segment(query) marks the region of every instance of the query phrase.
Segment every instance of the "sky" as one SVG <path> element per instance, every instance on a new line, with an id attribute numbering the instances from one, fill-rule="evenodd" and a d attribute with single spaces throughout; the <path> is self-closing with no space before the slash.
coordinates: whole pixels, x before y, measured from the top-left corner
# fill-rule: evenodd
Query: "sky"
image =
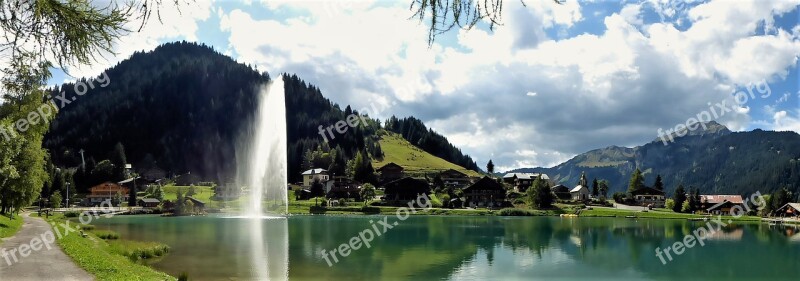
<path id="1" fill-rule="evenodd" d="M 168 3 L 161 9 L 162 21 L 152 18 L 141 31 L 127 34 L 114 45 L 114 54 L 106 54 L 92 65 L 69 67 L 70 77 L 58 72 L 50 82 L 54 84 L 80 77 L 95 76 L 138 51 L 149 51 L 163 43 L 182 40 L 204 43 L 237 60 L 271 73 L 294 73 L 320 88 L 326 97 L 341 105 L 348 104 L 379 118 L 415 116 L 446 137 L 482 167 L 491 158 L 499 171 L 525 167 L 551 167 L 584 152 L 613 145 L 633 147 L 658 139 L 659 129 L 668 130 L 700 114 L 722 107 L 714 120 L 737 132 L 756 129 L 800 132 L 800 90 L 797 63 L 800 52 L 800 0 L 624 1 L 567 1 L 562 6 L 547 0 L 507 0 L 503 12 L 503 25 L 491 30 L 484 24 L 470 30 L 453 30 L 438 37 L 430 47 L 427 40 L 427 23 L 411 17 L 410 1 L 266 1 L 250 0 L 216 1 L 196 0 L 192 4 L 175 7 Z"/>

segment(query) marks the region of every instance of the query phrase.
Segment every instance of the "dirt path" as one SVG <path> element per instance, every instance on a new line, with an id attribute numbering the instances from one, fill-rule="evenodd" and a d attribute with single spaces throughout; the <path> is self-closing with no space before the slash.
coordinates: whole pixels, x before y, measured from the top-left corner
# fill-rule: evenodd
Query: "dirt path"
<path id="1" fill-rule="evenodd" d="M 41 241 L 45 233 L 52 230 L 51 226 L 42 219 L 24 214 L 24 225 L 15 236 L 5 239 L 0 250 L 0 280 L 7 281 L 70 280 L 94 280 L 94 277 L 79 267 L 63 252 L 59 246 L 52 242 L 52 249 L 46 248 Z M 30 250 L 30 254 L 26 257 L 21 257 L 20 248 L 22 244 L 23 248 L 32 247 L 41 249 L 37 251 Z M 40 246 L 36 247 L 36 243 L 31 241 L 40 241 Z M 16 256 L 17 262 L 15 262 L 14 256 Z"/>

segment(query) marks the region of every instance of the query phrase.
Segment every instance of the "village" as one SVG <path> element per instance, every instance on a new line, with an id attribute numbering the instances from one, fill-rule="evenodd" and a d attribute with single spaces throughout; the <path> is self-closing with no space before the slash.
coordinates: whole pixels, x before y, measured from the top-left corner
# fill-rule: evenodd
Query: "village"
<path id="1" fill-rule="evenodd" d="M 533 208 L 527 194 L 537 179 L 544 182 L 552 197 L 552 204 L 540 209 L 552 209 L 558 211 L 550 214 L 574 215 L 593 208 L 643 212 L 656 211 L 710 215 L 749 215 L 797 221 L 800 213 L 800 203 L 787 202 L 771 208 L 768 213 L 758 212 L 757 203 L 736 194 L 702 194 L 682 191 L 684 199 L 676 206 L 673 198 L 668 197 L 659 178 L 652 186 L 641 186 L 626 193 L 618 192 L 609 197 L 608 182 L 595 180 L 590 183 L 584 173 L 574 187 L 554 183 L 547 174 L 529 173 L 507 173 L 498 178 L 488 175 L 474 176 L 452 169 L 426 173 L 406 173 L 404 167 L 391 162 L 376 169 L 377 184 L 360 183 L 346 176 L 332 175 L 324 168 L 312 168 L 301 173 L 302 181 L 287 185 L 287 191 L 290 201 L 299 202 L 313 200 L 311 213 L 352 205 L 379 207 L 384 206 L 404 206 L 421 194 L 430 195 L 436 208 L 492 211 L 515 208 L 520 209 Z M 220 211 L 227 207 L 234 207 L 249 191 L 248 187 L 229 183 L 221 185 L 203 181 L 190 173 L 170 177 L 161 169 L 149 168 L 136 175 L 129 163 L 126 170 L 130 178 L 116 183 L 110 181 L 91 187 L 85 197 L 74 199 L 77 206 L 87 207 L 98 206 L 104 202 L 109 202 L 116 207 L 126 207 L 130 214 L 166 213 L 176 215 L 194 215 Z M 43 206 L 53 206 L 43 201 Z"/>

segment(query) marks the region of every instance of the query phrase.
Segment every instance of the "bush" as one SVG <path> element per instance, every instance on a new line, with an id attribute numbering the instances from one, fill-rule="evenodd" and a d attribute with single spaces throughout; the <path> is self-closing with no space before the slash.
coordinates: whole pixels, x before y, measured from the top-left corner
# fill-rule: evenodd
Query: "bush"
<path id="1" fill-rule="evenodd" d="M 443 204 L 442 203 L 435 194 L 431 194 L 430 199 L 431 207 L 436 208 L 442 208 Z"/>
<path id="2" fill-rule="evenodd" d="M 538 215 L 538 214 L 531 210 L 522 209 L 518 208 L 507 208 L 500 210 L 497 215 L 504 216 L 534 216 Z"/>
<path id="3" fill-rule="evenodd" d="M 310 207 L 309 212 L 313 214 L 321 214 L 326 212 L 327 210 L 325 206 L 318 206 L 314 205 Z"/>
<path id="4" fill-rule="evenodd" d="M 94 234 L 99 238 L 106 240 L 115 240 L 120 238 L 118 237 L 120 237 L 118 233 L 111 231 L 107 231 L 104 230 L 100 231 L 95 231 Z"/>
<path id="5" fill-rule="evenodd" d="M 360 211 L 366 214 L 376 214 L 380 213 L 380 208 L 376 207 L 367 206 L 363 206 Z"/>
<path id="6" fill-rule="evenodd" d="M 620 203 L 626 203 L 625 199 L 626 199 L 625 193 L 619 192 L 615 192 L 612 197 L 613 198 L 615 202 Z"/>
<path id="7" fill-rule="evenodd" d="M 668 210 L 673 210 L 675 206 L 675 202 L 674 200 L 670 198 L 671 199 L 666 199 L 665 204 L 665 208 L 670 209 Z"/>
<path id="8" fill-rule="evenodd" d="M 513 204 L 518 205 L 522 205 L 526 204 L 525 200 L 522 198 L 517 198 L 513 200 Z"/>
<path id="9" fill-rule="evenodd" d="M 76 218 L 80 216 L 81 212 L 75 211 L 69 211 L 64 213 L 64 217 L 69 218 Z"/>
<path id="10" fill-rule="evenodd" d="M 95 226 L 93 225 L 81 225 L 81 229 L 85 231 L 95 230 Z"/>

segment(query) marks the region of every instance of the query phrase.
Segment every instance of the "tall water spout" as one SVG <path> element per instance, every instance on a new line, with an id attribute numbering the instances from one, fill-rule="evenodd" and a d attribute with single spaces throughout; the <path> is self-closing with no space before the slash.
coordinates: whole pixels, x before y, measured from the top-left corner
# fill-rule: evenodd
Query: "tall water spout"
<path id="1" fill-rule="evenodd" d="M 240 163 L 239 169 L 240 179 L 244 180 L 250 192 L 249 201 L 244 209 L 245 215 L 253 217 L 260 217 L 265 214 L 280 215 L 288 214 L 287 187 L 287 146 L 286 123 L 286 108 L 282 75 L 278 77 L 260 89 L 258 100 L 258 107 L 250 132 L 245 134 L 244 149 L 239 149 L 240 155 L 244 155 L 245 163 Z"/>

